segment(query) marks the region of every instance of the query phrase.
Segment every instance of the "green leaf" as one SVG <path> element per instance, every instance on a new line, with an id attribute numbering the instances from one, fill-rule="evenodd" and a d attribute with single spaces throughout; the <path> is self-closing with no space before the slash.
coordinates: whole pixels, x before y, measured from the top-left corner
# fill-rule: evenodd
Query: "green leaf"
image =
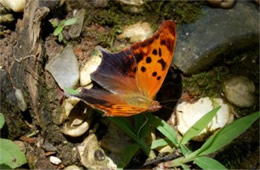
<path id="1" fill-rule="evenodd" d="M 150 117 L 151 113 L 147 113 L 149 114 L 140 114 L 135 116 L 135 128 L 137 131 L 136 133 L 139 138 L 145 138 L 147 135 L 150 129 Z"/>
<path id="2" fill-rule="evenodd" d="M 150 148 L 153 149 L 160 147 L 162 147 L 168 145 L 169 145 L 169 141 L 168 141 L 165 139 L 159 139 L 154 141 L 153 141 Z"/>
<path id="3" fill-rule="evenodd" d="M 53 35 L 56 36 L 58 35 L 62 32 L 63 28 L 59 26 L 54 30 Z"/>
<path id="4" fill-rule="evenodd" d="M 0 130 L 4 125 L 5 121 L 3 113 L 0 113 Z"/>
<path id="5" fill-rule="evenodd" d="M 177 132 L 169 125 L 168 124 L 168 123 L 163 120 L 162 120 L 159 118 L 152 115 L 151 116 L 151 124 L 157 128 L 157 130 L 158 130 L 166 137 L 175 145 L 177 146 L 178 144 Z"/>
<path id="6" fill-rule="evenodd" d="M 12 169 L 11 167 L 5 164 L 0 164 L 0 168 L 1 170 Z M 1 159 L 1 158 L 0 157 L 0 159 Z"/>
<path id="7" fill-rule="evenodd" d="M 184 170 L 190 170 L 190 169 L 187 165 L 183 164 L 184 165 L 181 165 Z"/>
<path id="8" fill-rule="evenodd" d="M 65 20 L 62 20 L 59 25 L 59 27 L 62 27 L 63 29 L 65 22 Z"/>
<path id="9" fill-rule="evenodd" d="M 226 170 L 227 168 L 222 164 L 216 160 L 208 157 L 197 157 L 196 159 L 195 157 L 194 163 L 198 165 L 201 168 L 205 170 L 210 170 L 214 169 L 215 170 L 220 169 L 224 170 L 224 169 Z"/>
<path id="10" fill-rule="evenodd" d="M 70 95 L 78 95 L 79 93 L 79 91 L 77 90 L 75 90 L 71 88 L 64 88 L 64 91 Z"/>
<path id="11" fill-rule="evenodd" d="M 55 28 L 58 26 L 58 23 L 56 19 L 55 18 L 52 22 L 51 20 L 51 23 L 54 29 Z"/>
<path id="12" fill-rule="evenodd" d="M 72 25 L 76 23 L 77 22 L 77 18 L 71 18 L 67 20 L 66 20 L 64 24 L 64 26 Z"/>
<path id="13" fill-rule="evenodd" d="M 137 144 L 132 144 L 128 146 L 127 146 L 124 151 L 120 157 L 120 161 L 118 165 L 118 168 L 121 169 L 122 169 L 127 166 L 135 154 L 140 148 L 141 147 Z"/>
<path id="14" fill-rule="evenodd" d="M 181 149 L 181 151 L 183 154 L 184 155 L 191 154 L 192 152 L 188 147 L 182 144 L 179 145 Z"/>
<path id="15" fill-rule="evenodd" d="M 150 151 L 148 146 L 145 142 L 143 138 L 138 138 L 138 137 L 135 132 L 135 128 L 134 130 L 133 128 L 127 120 L 126 118 L 120 117 L 109 117 L 110 120 L 114 123 L 129 136 L 140 145 L 143 150 L 148 157 Z"/>
<path id="16" fill-rule="evenodd" d="M 184 135 L 181 140 L 180 143 L 181 144 L 185 144 L 191 139 L 196 136 L 204 129 L 208 126 L 209 122 L 211 122 L 211 120 L 215 117 L 217 113 L 220 108 L 220 107 L 221 106 L 217 107 L 212 110 L 206 114 L 201 118 L 190 128 L 188 130 Z"/>
<path id="17" fill-rule="evenodd" d="M 61 32 L 58 36 L 58 40 L 60 43 L 63 39 L 63 34 Z"/>
<path id="18" fill-rule="evenodd" d="M 232 122 L 232 123 L 221 129 L 213 135 L 203 144 L 201 148 L 196 151 L 200 156 L 209 154 L 214 152 L 220 149 L 228 144 L 237 137 L 248 129 L 259 117 L 260 112 L 256 112 L 250 115 L 236 120 Z"/>
<path id="19" fill-rule="evenodd" d="M 16 144 L 10 140 L 0 138 L 0 164 L 4 164 L 12 168 L 16 168 L 19 167 L 27 162 L 24 154 Z"/>

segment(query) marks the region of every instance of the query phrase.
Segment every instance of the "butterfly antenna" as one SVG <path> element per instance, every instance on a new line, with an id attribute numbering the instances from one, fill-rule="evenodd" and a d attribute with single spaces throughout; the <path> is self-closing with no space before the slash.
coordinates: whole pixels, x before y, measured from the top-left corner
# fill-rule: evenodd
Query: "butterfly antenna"
<path id="1" fill-rule="evenodd" d="M 175 102 L 179 100 L 180 99 L 170 99 L 172 100 L 168 100 L 160 101 L 160 103 L 162 103 Z"/>
<path id="2" fill-rule="evenodd" d="M 139 135 L 142 129 L 148 121 L 148 117 L 144 114 L 143 114 L 145 117 L 145 121 L 144 122 L 139 129 L 137 133 L 137 137 L 139 138 Z"/>
<path id="3" fill-rule="evenodd" d="M 173 108 L 167 107 L 168 106 L 161 105 L 163 108 L 173 111 Z"/>

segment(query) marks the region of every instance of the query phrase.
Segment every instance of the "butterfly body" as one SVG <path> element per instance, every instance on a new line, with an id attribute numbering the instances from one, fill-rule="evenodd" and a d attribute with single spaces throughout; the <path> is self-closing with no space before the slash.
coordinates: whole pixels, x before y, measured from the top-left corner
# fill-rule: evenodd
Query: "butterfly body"
<path id="1" fill-rule="evenodd" d="M 150 38 L 142 42 L 136 43 L 129 47 L 118 53 L 110 53 L 100 48 L 103 58 L 101 63 L 95 72 L 91 74 L 92 80 L 102 86 L 105 90 L 95 89 L 82 89 L 78 95 L 74 95 L 93 107 L 98 109 L 104 111 L 106 116 L 129 116 L 141 113 L 147 111 L 158 111 L 161 107 L 159 102 L 153 99 L 160 88 L 165 78 L 171 63 L 174 49 L 176 42 L 176 35 L 175 24 L 171 21 L 164 21 L 157 32 Z"/>
<path id="2" fill-rule="evenodd" d="M 141 94 L 129 94 L 131 95 L 124 96 L 124 97 L 128 104 L 133 106 L 143 108 L 147 110 L 148 111 L 154 111 L 152 112 L 159 110 L 161 107 L 160 103 L 158 101 L 152 100 L 147 96 L 145 96 Z"/>

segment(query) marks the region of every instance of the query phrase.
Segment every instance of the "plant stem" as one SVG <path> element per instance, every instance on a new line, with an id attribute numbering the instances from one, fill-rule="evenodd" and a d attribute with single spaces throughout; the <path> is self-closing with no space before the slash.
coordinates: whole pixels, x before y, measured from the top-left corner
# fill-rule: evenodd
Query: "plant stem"
<path id="1" fill-rule="evenodd" d="M 195 151 L 188 155 L 175 159 L 169 162 L 168 161 L 166 166 L 169 167 L 175 167 L 180 166 L 185 163 L 192 161 L 195 159 L 198 153 L 198 152 Z"/>

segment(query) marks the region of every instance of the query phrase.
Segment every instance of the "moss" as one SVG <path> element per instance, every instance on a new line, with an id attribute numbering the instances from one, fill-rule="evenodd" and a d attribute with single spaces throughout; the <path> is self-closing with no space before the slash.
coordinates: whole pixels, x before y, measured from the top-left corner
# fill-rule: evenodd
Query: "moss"
<path id="1" fill-rule="evenodd" d="M 243 76 L 247 77 L 254 82 L 256 89 L 254 94 L 256 99 L 255 103 L 252 107 L 248 108 L 235 108 L 235 109 L 239 116 L 244 116 L 255 111 L 259 110 L 259 56 L 258 45 L 243 49 L 243 51 L 238 51 L 234 53 L 225 54 L 222 58 L 223 58 L 215 67 L 210 70 L 206 72 L 202 72 L 191 76 L 192 77 L 184 77 L 183 82 L 183 89 L 187 92 L 196 97 L 207 96 L 212 97 L 216 97 L 221 96 L 222 92 L 223 84 L 224 81 L 233 76 Z"/>
<path id="2" fill-rule="evenodd" d="M 219 97 L 222 91 L 222 87 L 221 85 L 223 81 L 229 77 L 229 75 L 230 71 L 225 67 L 221 66 L 222 67 L 216 67 L 211 70 L 207 72 L 203 72 L 198 74 L 196 74 L 191 77 L 185 77 L 183 80 L 183 86 L 184 90 L 192 94 L 192 96 L 198 97 L 200 96 Z"/>
<path id="3" fill-rule="evenodd" d="M 198 17 L 202 14 L 201 9 L 204 5 L 206 3 L 202 1 L 193 1 L 193 2 L 186 0 L 182 1 L 157 1 L 155 2 L 151 1 L 147 3 L 146 14 L 148 16 L 152 14 L 152 16 L 158 20 L 156 20 L 157 24 L 160 20 L 164 20 L 171 19 L 175 20 L 177 24 L 181 25 L 182 24 L 194 22 Z"/>
<path id="4" fill-rule="evenodd" d="M 109 28 L 105 33 L 97 35 L 97 39 L 100 44 L 111 48 L 112 47 L 117 35 L 121 32 L 122 28 L 126 25 L 130 25 L 139 21 L 146 21 L 150 23 L 155 31 L 158 27 L 159 23 L 163 20 L 171 19 L 176 21 L 178 25 L 179 24 L 188 23 L 192 22 L 198 18 L 201 13 L 201 9 L 204 3 L 205 2 L 173 1 L 159 1 L 147 2 L 140 8 L 143 8 L 143 12 L 136 14 L 131 13 L 127 12 L 127 8 L 129 8 L 129 6 L 115 2 L 109 1 L 109 5 L 105 8 L 95 8 L 90 5 L 87 8 L 85 24 L 89 25 L 92 23 L 97 23 L 104 26 L 104 27 Z"/>

